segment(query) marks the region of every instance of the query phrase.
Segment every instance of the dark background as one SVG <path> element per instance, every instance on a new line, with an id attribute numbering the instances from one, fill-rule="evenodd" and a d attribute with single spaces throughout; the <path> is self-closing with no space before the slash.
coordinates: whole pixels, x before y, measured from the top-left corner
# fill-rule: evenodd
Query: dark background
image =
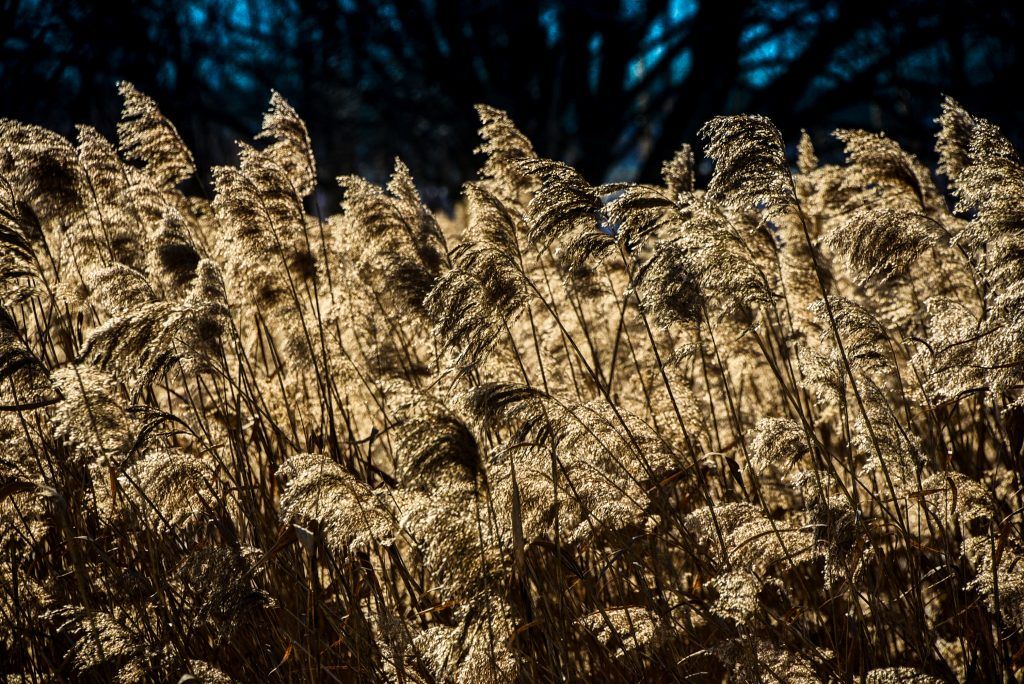
<path id="1" fill-rule="evenodd" d="M 93 123 L 112 136 L 121 104 L 114 83 L 125 78 L 156 99 L 193 148 L 201 167 L 234 161 L 233 140 L 255 134 L 271 88 L 279 89 L 308 123 L 317 151 L 322 181 L 353 171 L 381 181 L 397 154 L 407 162 L 432 203 L 445 206 L 477 168 L 474 102 L 506 108 L 542 154 L 572 162 L 592 181 L 655 178 L 660 165 L 713 114 L 756 111 L 773 117 L 792 145 L 804 127 L 829 154 L 829 132 L 838 126 L 882 129 L 928 161 L 942 93 L 956 97 L 970 111 L 993 119 L 1016 140 L 1024 122 L 1021 57 L 1024 2 L 1013 0 L 774 0 L 766 3 L 731 0 L 295 0 L 74 1 L 0 0 L 0 115 L 38 123 L 70 135 L 76 122 Z"/>

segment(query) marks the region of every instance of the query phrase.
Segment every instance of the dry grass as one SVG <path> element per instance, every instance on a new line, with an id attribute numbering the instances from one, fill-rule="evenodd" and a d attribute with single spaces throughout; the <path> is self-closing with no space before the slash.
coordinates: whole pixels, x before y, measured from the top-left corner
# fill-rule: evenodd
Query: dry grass
<path id="1" fill-rule="evenodd" d="M 883 135 L 841 130 L 847 163 L 821 166 L 805 136 L 792 170 L 779 132 L 763 117 L 716 118 L 701 133 L 716 170 L 706 190 L 696 189 L 689 146 L 664 166 L 664 185 L 592 186 L 569 166 L 541 158 L 502 112 L 481 106 L 484 165 L 453 220 L 428 212 L 401 162 L 386 188 L 346 176 L 340 214 L 315 205 L 316 169 L 305 125 L 276 93 L 255 145 L 240 144 L 239 165 L 215 169 L 212 198 L 179 189 L 195 172 L 191 154 L 153 102 L 128 84 L 117 146 L 83 126 L 76 144 L 36 127 L 0 121 L 0 592 L 0 666 L 9 681 L 304 681 L 490 682 L 505 681 L 1011 681 L 1019 675 L 1024 645 L 1021 449 L 1024 436 L 1024 166 L 996 128 L 945 102 L 938 147 L 951 196 L 940 193 L 927 169 Z"/>

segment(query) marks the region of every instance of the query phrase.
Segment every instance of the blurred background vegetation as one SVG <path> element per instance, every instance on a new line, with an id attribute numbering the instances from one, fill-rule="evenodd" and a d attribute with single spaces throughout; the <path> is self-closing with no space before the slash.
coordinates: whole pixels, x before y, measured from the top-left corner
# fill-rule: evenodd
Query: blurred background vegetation
<path id="1" fill-rule="evenodd" d="M 322 180 L 353 171 L 378 181 L 386 175 L 396 154 L 406 161 L 432 204 L 446 206 L 477 167 L 474 102 L 506 108 L 542 154 L 576 164 L 591 181 L 655 178 L 661 163 L 711 115 L 740 112 L 769 114 L 793 144 L 803 126 L 828 153 L 828 135 L 835 127 L 883 128 L 912 151 L 928 158 L 941 93 L 955 97 L 970 111 L 989 118 L 1011 133 L 1022 130 L 1022 36 L 1024 3 L 1001 0 L 777 0 L 758 2 L 731 0 L 207 0 L 66 1 L 0 0 L 0 114 L 72 134 L 74 123 L 93 123 L 112 136 L 120 105 L 114 82 L 125 78 L 156 99 L 195 151 L 201 168 L 234 159 L 233 140 L 255 132 L 272 88 L 280 91 L 307 121 L 317 150 Z"/>

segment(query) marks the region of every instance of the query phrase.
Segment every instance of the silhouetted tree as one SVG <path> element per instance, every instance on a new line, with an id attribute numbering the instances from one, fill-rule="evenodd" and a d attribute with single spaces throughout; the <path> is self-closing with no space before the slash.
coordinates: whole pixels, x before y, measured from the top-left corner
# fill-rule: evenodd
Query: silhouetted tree
<path id="1" fill-rule="evenodd" d="M 927 140 L 917 140 L 922 122 L 935 116 L 941 92 L 1013 130 L 1021 130 L 1020 35 L 1024 7 L 998 0 L 761 0 L 516 0 L 309 0 L 228 2 L 224 0 L 47 3 L 36 0 L 0 0 L 0 115 L 35 121 L 67 133 L 73 121 L 110 121 L 118 106 L 114 82 L 126 78 L 156 99 L 198 151 L 201 167 L 231 158 L 231 139 L 256 129 L 254 116 L 272 88 L 282 91 L 309 122 L 325 177 L 353 171 L 381 178 L 396 154 L 405 158 L 417 178 L 440 188 L 456 188 L 475 164 L 475 102 L 506 108 L 543 154 L 571 161 L 593 181 L 626 177 L 653 178 L 662 161 L 714 114 L 745 111 L 769 114 L 792 141 L 797 121 L 822 138 L 835 126 L 885 127 L 915 152 L 927 147 Z"/>

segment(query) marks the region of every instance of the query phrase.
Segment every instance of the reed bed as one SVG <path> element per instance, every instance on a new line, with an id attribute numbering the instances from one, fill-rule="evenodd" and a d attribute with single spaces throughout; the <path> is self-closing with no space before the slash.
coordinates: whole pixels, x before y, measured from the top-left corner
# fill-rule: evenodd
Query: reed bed
<path id="1" fill-rule="evenodd" d="M 695 185 L 695 151 L 686 145 L 664 165 L 663 183 L 594 185 L 562 162 L 541 158 L 504 112 L 480 106 L 481 168 L 451 217 L 428 210 L 401 160 L 386 186 L 343 176 L 341 208 L 318 204 L 318 174 L 307 129 L 297 113 L 275 92 L 256 139 L 238 144 L 238 164 L 212 169 L 210 188 L 198 180 L 191 152 L 154 102 L 127 83 L 116 143 L 83 125 L 74 140 L 11 120 L 0 121 L 0 667 L 8 682 L 507 682 L 603 681 L 872 682 L 1015 681 L 1024 662 L 1024 541 L 1021 536 L 1024 412 L 1024 165 L 998 128 L 947 100 L 942 104 L 936 175 L 882 133 L 838 130 L 846 161 L 822 165 L 806 133 L 791 150 L 771 122 L 759 116 L 716 117 L 701 130 L 700 149 L 715 169 L 705 189 Z"/>

